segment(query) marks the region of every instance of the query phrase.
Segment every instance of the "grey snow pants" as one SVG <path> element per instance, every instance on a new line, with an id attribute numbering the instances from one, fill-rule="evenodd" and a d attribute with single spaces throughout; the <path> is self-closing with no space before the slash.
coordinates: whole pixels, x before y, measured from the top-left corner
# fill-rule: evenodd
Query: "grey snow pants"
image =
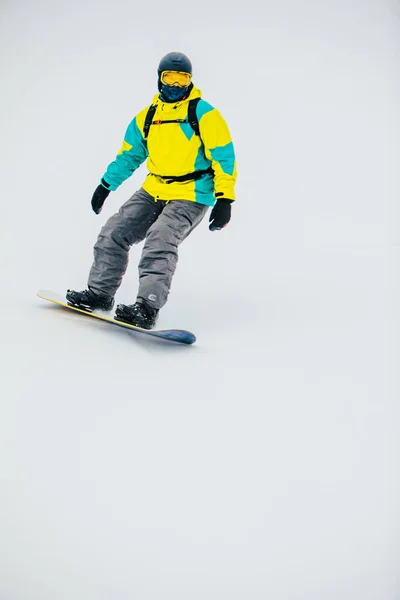
<path id="1" fill-rule="evenodd" d="M 145 240 L 139 264 L 139 287 L 137 298 L 143 299 L 158 310 L 166 303 L 178 259 L 178 246 L 193 230 L 201 222 L 209 207 L 198 203 L 183 200 L 163 201 L 155 201 L 153 197 L 141 188 L 108 220 L 101 230 L 94 248 L 94 261 L 89 274 L 88 285 L 95 293 L 113 297 L 120 286 L 128 265 L 129 251 L 132 245 Z"/>

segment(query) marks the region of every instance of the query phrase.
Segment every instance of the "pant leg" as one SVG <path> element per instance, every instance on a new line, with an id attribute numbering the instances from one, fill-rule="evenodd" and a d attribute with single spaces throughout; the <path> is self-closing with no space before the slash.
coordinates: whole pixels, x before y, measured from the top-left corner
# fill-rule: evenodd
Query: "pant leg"
<path id="1" fill-rule="evenodd" d="M 129 252 L 132 245 L 143 240 L 149 228 L 158 217 L 165 203 L 155 202 L 153 197 L 141 188 L 106 222 L 101 230 L 94 248 L 94 261 L 89 274 L 88 285 L 94 292 L 109 296 L 114 296 L 121 283 L 128 264 Z"/>
<path id="2" fill-rule="evenodd" d="M 208 206 L 188 201 L 178 200 L 168 202 L 158 218 L 149 229 L 139 264 L 139 285 L 138 298 L 143 299 L 155 308 L 159 309 L 166 303 L 178 259 L 178 246 L 194 229 L 202 220 L 207 211 Z"/>

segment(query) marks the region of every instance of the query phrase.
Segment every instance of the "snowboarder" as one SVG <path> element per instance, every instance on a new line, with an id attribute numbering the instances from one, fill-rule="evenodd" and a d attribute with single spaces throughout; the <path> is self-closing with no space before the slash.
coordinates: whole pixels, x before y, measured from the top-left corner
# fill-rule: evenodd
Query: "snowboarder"
<path id="1" fill-rule="evenodd" d="M 128 127 L 120 150 L 115 160 L 108 167 L 93 195 L 91 202 L 94 213 L 99 214 L 109 193 L 115 190 L 147 159 L 148 174 L 141 188 L 109 219 L 101 230 L 94 248 L 94 261 L 89 274 L 87 290 L 79 291 L 68 290 L 66 296 L 69 304 L 89 311 L 100 310 L 109 311 L 113 308 L 115 294 L 120 285 L 128 264 L 130 246 L 145 240 L 139 264 L 139 286 L 136 302 L 131 305 L 118 304 L 114 318 L 149 330 L 154 326 L 160 308 L 166 303 L 178 258 L 178 246 L 200 223 L 209 207 L 213 207 L 209 218 L 211 231 L 219 230 L 227 225 L 231 217 L 231 205 L 235 198 L 236 165 L 233 145 L 226 122 L 216 109 L 201 98 L 201 91 L 192 84 L 192 65 L 188 57 L 178 52 L 171 52 L 161 59 L 158 69 L 158 93 L 154 98 L 151 106 L 144 109 L 134 118 Z"/>

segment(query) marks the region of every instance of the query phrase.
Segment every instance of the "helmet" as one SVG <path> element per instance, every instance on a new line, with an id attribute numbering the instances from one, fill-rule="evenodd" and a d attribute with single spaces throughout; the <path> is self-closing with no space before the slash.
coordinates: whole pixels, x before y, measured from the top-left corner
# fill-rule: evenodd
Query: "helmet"
<path id="1" fill-rule="evenodd" d="M 192 66 L 191 62 L 187 56 L 179 52 L 171 52 L 162 58 L 159 64 L 158 69 L 159 78 L 162 72 L 167 70 L 184 72 L 192 74 Z"/>

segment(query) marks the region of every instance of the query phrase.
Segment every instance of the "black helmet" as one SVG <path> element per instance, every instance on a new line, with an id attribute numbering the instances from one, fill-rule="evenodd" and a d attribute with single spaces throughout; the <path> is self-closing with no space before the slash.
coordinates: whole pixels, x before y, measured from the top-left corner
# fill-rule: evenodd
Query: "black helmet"
<path id="1" fill-rule="evenodd" d="M 188 73 L 192 74 L 192 66 L 191 62 L 187 56 L 182 53 L 178 52 L 171 52 L 162 58 L 159 64 L 158 68 L 158 72 L 159 78 L 163 71 L 171 70 L 172 71 L 179 71 Z"/>

